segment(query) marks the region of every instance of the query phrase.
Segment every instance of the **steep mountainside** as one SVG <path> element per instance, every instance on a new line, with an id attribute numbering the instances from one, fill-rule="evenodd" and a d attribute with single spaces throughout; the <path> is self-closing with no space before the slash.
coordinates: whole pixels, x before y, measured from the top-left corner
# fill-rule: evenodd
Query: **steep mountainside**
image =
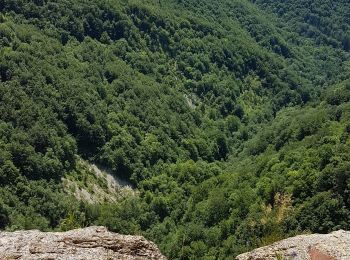
<path id="1" fill-rule="evenodd" d="M 310 1 L 304 6 L 301 1 L 176 0 L 75 0 L 2 0 L 0 4 L 0 228 L 10 230 L 24 229 L 63 230 L 92 225 L 103 225 L 118 233 L 141 234 L 155 242 L 166 256 L 172 259 L 224 259 L 286 237 L 307 231 L 322 232 L 350 228 L 350 166 L 349 161 L 350 105 L 350 55 L 347 42 L 349 13 L 346 1 Z M 118 193 L 85 165 L 100 165 L 116 176 L 133 184 L 135 192 Z"/>
<path id="2" fill-rule="evenodd" d="M 263 8 L 278 15 L 289 26 L 295 31 L 301 35 L 305 36 L 314 40 L 318 44 L 324 44 L 338 48 L 342 48 L 347 51 L 350 51 L 350 18 L 349 14 L 350 8 L 350 3 L 347 1 L 322 1 L 318 0 L 314 1 L 303 1 L 299 0 L 293 1 L 288 1 L 256 0 L 252 0 L 257 4 Z"/>

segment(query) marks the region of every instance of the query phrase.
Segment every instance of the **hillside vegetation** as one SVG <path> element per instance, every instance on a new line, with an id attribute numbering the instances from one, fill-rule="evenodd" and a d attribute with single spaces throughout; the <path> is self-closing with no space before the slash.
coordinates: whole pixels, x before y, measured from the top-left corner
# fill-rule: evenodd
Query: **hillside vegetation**
<path id="1" fill-rule="evenodd" d="M 306 232 L 326 233 L 333 230 L 350 228 L 350 97 L 349 20 L 350 6 L 344 1 L 305 1 L 191 0 L 74 0 L 1 0 L 0 9 L 0 228 L 10 230 L 24 229 L 63 230 L 92 225 L 104 225 L 113 231 L 126 234 L 141 234 L 156 243 L 169 259 L 229 259 L 242 252 L 289 236 Z M 122 196 L 116 200 L 93 203 L 72 196 L 73 192 L 66 192 L 64 180 L 73 180 L 92 189 L 95 178 L 81 164 L 81 158 L 109 169 L 117 177 L 131 182 L 137 190 L 136 194 Z"/>

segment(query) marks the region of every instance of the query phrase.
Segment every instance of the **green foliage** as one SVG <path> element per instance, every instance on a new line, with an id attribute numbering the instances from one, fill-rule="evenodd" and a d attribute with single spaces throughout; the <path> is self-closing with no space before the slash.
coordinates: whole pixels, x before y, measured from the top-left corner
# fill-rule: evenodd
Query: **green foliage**
<path id="1" fill-rule="evenodd" d="M 331 2 L 313 1 L 241 1 L 236 0 L 172 1 L 122 1 L 88 0 L 32 1 L 2 0 L 0 7 L 0 228 L 11 230 L 21 229 L 64 230 L 96 224 L 106 226 L 113 231 L 130 234 L 141 234 L 154 241 L 170 259 L 229 259 L 242 252 L 302 232 L 327 232 L 340 228 L 349 229 L 350 187 L 350 91 L 348 2 L 340 0 Z M 72 173 L 77 182 L 88 182 L 90 190 L 97 179 L 84 173 L 78 161 L 80 157 L 107 167 L 118 177 L 129 179 L 137 188 L 137 195 L 125 197 L 115 203 L 91 204 L 66 196 L 61 179 Z"/>
<path id="2" fill-rule="evenodd" d="M 284 20 L 288 22 L 288 26 L 290 26 L 299 33 L 313 39 L 318 44 L 326 44 L 335 47 L 339 47 L 343 48 L 347 51 L 349 51 L 349 37 L 348 37 L 350 29 L 348 22 L 348 18 L 346 15 L 350 9 L 350 4 L 346 1 L 327 2 L 321 1 L 292 1 L 287 3 L 283 1 L 279 1 L 263 0 L 265 1 L 255 0 L 254 2 L 267 9 L 275 13 Z"/>

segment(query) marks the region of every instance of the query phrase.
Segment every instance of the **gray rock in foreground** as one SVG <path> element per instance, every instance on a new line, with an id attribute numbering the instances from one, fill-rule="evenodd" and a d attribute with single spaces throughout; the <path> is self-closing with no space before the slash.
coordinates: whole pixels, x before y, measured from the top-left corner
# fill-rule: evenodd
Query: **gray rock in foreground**
<path id="1" fill-rule="evenodd" d="M 140 236 L 134 236 L 122 235 L 110 232 L 104 227 L 87 227 L 89 228 L 78 229 L 65 232 L 42 232 L 37 230 L 9 232 L 0 232 L 0 259 L 25 259 L 32 260 L 37 259 L 92 260 L 103 259 L 101 260 L 124 259 L 166 259 L 160 252 L 155 244 Z"/>
<path id="2" fill-rule="evenodd" d="M 236 257 L 237 260 L 268 260 L 272 259 L 295 260 L 346 260 L 350 260 L 350 231 L 345 231 L 341 230 L 328 234 L 322 234 L 302 235 L 286 239 L 275 243 L 269 246 L 259 248 L 247 253 L 242 254 Z"/>

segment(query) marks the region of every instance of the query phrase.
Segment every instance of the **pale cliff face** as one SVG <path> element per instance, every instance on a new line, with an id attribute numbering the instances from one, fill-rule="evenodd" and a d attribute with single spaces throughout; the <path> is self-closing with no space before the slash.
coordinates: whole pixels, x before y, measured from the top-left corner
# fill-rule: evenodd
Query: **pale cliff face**
<path id="1" fill-rule="evenodd" d="M 253 260 L 262 259 L 266 260 L 279 259 L 308 260 L 321 260 L 350 259 L 350 231 L 341 230 L 328 234 L 322 234 L 302 235 L 286 239 L 275 243 L 269 246 L 259 248 L 247 253 L 237 256 L 236 260 Z"/>
<path id="2" fill-rule="evenodd" d="M 0 232 L 0 259 L 36 259 L 95 260 L 100 259 L 104 260 L 121 259 L 166 259 L 161 253 L 155 244 L 147 240 L 140 236 L 134 236 L 122 235 L 110 232 L 104 227 L 87 227 L 89 228 L 78 229 L 65 232 L 42 232 L 37 230 L 9 232 Z"/>

